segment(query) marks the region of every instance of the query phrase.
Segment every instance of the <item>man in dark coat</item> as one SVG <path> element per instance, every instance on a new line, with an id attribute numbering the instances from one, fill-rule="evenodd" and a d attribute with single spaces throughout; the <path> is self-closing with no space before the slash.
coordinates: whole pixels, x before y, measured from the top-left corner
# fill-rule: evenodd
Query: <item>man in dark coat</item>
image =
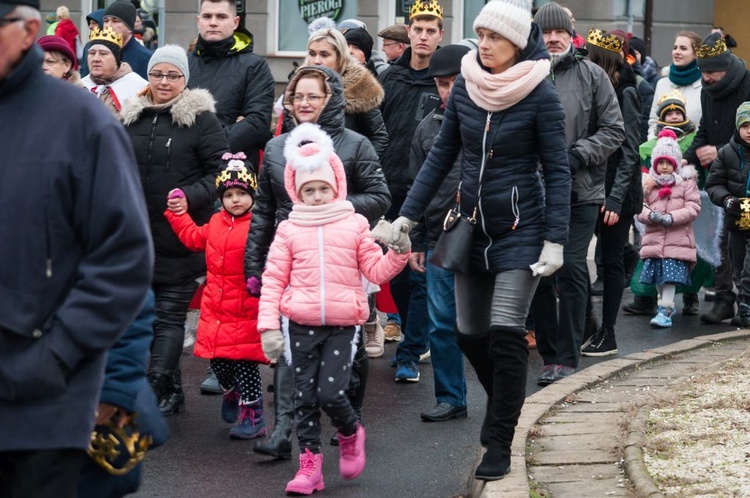
<path id="1" fill-rule="evenodd" d="M 0 98 L 0 140 L 2 180 L 0 186 L 0 300 L 0 496 L 75 497 L 77 479 L 93 427 L 107 352 L 140 310 L 150 285 L 153 257 L 146 210 L 130 142 L 121 125 L 94 97 L 63 81 L 47 77 L 42 70 L 43 51 L 34 43 L 41 25 L 38 0 L 0 0 Z"/>
<path id="2" fill-rule="evenodd" d="M 133 35 L 137 13 L 133 4 L 126 0 L 118 0 L 107 7 L 104 13 L 103 22 L 105 28 L 110 27 L 123 36 L 122 61 L 127 62 L 131 67 L 133 71 L 145 79 L 148 79 L 147 68 L 152 53 L 142 45 L 138 41 Z"/>
<path id="3" fill-rule="evenodd" d="M 189 56 L 190 81 L 188 88 L 203 88 L 209 90 L 216 100 L 216 114 L 225 129 L 232 152 L 244 152 L 254 166 L 258 164 L 259 152 L 271 137 L 270 126 L 274 96 L 274 80 L 266 60 L 253 52 L 253 35 L 239 25 L 239 17 L 236 12 L 236 3 L 232 0 L 202 0 L 197 22 L 199 36 L 195 49 Z"/>
<path id="4" fill-rule="evenodd" d="M 720 149 L 729 142 L 735 131 L 735 112 L 741 103 L 750 99 L 750 72 L 743 61 L 730 52 L 719 33 L 712 33 L 706 37 L 696 49 L 697 62 L 702 74 L 702 84 L 701 101 L 702 115 L 696 136 L 683 157 L 684 162 L 709 169 L 716 158 Z M 712 310 L 700 316 L 702 323 L 718 324 L 735 316 L 734 302 L 736 298 L 733 288 L 731 268 L 727 257 L 726 236 L 722 240 L 722 262 L 716 270 L 715 284 L 716 298 Z"/>

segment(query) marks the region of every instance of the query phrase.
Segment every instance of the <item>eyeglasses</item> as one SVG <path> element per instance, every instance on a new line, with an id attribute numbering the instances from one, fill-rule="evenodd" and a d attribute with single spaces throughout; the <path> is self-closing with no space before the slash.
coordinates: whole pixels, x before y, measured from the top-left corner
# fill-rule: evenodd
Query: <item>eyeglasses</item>
<path id="1" fill-rule="evenodd" d="M 58 64 L 62 62 L 62 60 L 58 59 L 49 59 L 45 58 L 43 61 L 43 65 L 46 66 L 50 66 Z"/>
<path id="2" fill-rule="evenodd" d="M 25 19 L 18 17 L 14 17 L 16 18 L 0 18 L 0 27 L 4 27 L 8 25 L 17 22 L 22 21 Z"/>
<path id="3" fill-rule="evenodd" d="M 313 105 L 315 105 L 322 101 L 327 95 L 307 95 L 307 96 L 299 94 L 295 94 L 292 98 L 294 103 L 301 103 L 306 100 L 308 102 Z"/>
<path id="4" fill-rule="evenodd" d="M 149 78 L 154 81 L 162 81 L 166 77 L 169 82 L 177 82 L 181 78 L 185 76 L 181 74 L 171 73 L 166 73 L 152 72 L 148 74 Z"/>
<path id="5" fill-rule="evenodd" d="M 383 47 L 387 47 L 395 45 L 398 45 L 402 43 L 400 42 L 392 42 L 390 43 L 383 43 L 382 45 Z"/>

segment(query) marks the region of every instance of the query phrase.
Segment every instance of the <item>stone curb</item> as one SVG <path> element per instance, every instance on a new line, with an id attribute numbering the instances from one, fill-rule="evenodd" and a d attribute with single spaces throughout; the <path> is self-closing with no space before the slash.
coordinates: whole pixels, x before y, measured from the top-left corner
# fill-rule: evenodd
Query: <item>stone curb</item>
<path id="1" fill-rule="evenodd" d="M 529 478 L 527 473 L 526 450 L 529 434 L 539 420 L 553 408 L 570 396 L 616 375 L 650 363 L 666 359 L 673 355 L 719 343 L 750 338 L 750 330 L 737 330 L 683 340 L 679 342 L 631 354 L 625 357 L 599 363 L 591 366 L 549 386 L 527 398 L 516 428 L 516 433 L 511 450 L 512 471 L 503 480 L 487 482 L 475 480 L 470 476 L 473 481 L 471 496 L 479 498 L 528 498 L 530 494 Z M 631 424 L 625 454 L 627 474 L 636 489 L 636 495 L 640 497 L 657 498 L 661 496 L 647 471 L 643 461 L 641 445 L 636 441 L 634 431 L 643 430 L 645 418 L 639 421 L 638 417 Z M 480 450 L 478 460 L 485 451 Z M 639 413 L 639 417 L 647 415 Z"/>

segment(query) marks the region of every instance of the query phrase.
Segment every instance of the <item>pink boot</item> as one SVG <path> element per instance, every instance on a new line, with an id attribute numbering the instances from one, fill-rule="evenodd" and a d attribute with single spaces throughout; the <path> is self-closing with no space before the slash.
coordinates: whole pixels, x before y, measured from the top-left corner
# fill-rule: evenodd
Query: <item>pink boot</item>
<path id="1" fill-rule="evenodd" d="M 313 454 L 309 449 L 305 449 L 305 452 L 300 454 L 299 458 L 300 462 L 300 467 L 294 479 L 289 482 L 286 487 L 286 493 L 292 493 L 305 495 L 309 495 L 316 491 L 320 491 L 324 489 L 324 483 L 322 474 L 323 454 Z"/>
<path id="2" fill-rule="evenodd" d="M 364 469 L 366 460 L 365 453 L 365 430 L 358 422 L 355 433 L 349 436 L 345 436 L 338 432 L 340 455 L 340 473 L 342 478 L 346 480 L 350 480 L 359 476 Z"/>

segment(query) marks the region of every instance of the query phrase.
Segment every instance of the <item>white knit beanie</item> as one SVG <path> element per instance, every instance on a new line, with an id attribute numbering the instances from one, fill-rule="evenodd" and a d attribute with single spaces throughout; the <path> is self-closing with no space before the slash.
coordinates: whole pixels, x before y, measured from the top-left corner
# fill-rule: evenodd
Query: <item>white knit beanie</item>
<path id="1" fill-rule="evenodd" d="M 185 78 L 185 83 L 189 82 L 189 66 L 185 49 L 178 45 L 172 45 L 165 45 L 157 49 L 152 55 L 149 61 L 147 71 L 150 72 L 155 65 L 161 63 L 168 63 L 173 65 L 178 68 Z"/>
<path id="2" fill-rule="evenodd" d="M 482 9 L 474 22 L 473 27 L 475 34 L 478 28 L 486 28 L 503 36 L 521 49 L 526 48 L 531 26 L 531 4 L 529 0 L 490 0 Z"/>

